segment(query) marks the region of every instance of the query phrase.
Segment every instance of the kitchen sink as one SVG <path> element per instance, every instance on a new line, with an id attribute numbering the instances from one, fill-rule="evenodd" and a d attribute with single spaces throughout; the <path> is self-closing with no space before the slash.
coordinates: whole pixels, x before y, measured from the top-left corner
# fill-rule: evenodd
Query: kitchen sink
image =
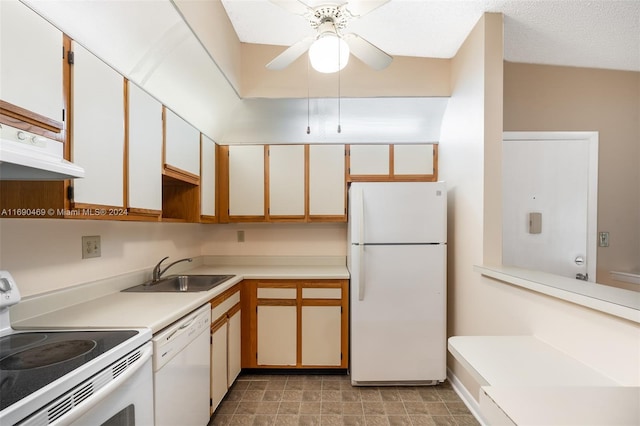
<path id="1" fill-rule="evenodd" d="M 236 275 L 174 275 L 159 280 L 155 282 L 151 281 L 122 290 L 124 292 L 198 292 L 207 291 L 223 283 Z"/>

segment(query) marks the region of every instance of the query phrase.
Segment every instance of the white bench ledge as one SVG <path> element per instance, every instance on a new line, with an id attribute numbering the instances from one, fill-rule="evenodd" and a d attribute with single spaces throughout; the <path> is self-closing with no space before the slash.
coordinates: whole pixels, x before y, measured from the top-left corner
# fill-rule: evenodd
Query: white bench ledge
<path id="1" fill-rule="evenodd" d="M 624 387 L 610 378 L 534 336 L 455 336 L 448 339 L 448 350 L 455 358 L 480 385 L 479 408 L 483 420 L 490 425 L 533 425 L 538 426 L 583 425 L 640 425 L 640 387 Z"/>
<path id="2" fill-rule="evenodd" d="M 612 379 L 600 373 L 583 363 L 533 336 L 455 336 L 448 339 L 448 348 L 452 355 L 456 358 L 481 386 L 615 386 L 619 384 Z"/>
<path id="3" fill-rule="evenodd" d="M 563 425 L 587 426 L 591 425 L 614 426 L 640 426 L 640 387 L 576 386 L 549 387 L 545 386 L 526 387 L 492 386 L 480 388 L 480 410 L 488 424 L 493 425 L 545 426 Z"/>
<path id="4" fill-rule="evenodd" d="M 582 281 L 547 273 L 506 266 L 475 265 L 474 270 L 485 276 L 504 282 L 586 307 L 635 322 L 640 324 L 640 292 L 633 291 L 595 283 Z"/>

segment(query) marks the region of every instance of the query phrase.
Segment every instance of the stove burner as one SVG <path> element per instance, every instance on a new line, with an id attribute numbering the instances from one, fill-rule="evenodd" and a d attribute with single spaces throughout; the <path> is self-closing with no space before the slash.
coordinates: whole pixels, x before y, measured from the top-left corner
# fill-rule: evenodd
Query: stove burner
<path id="1" fill-rule="evenodd" d="M 5 352 L 9 354 L 13 353 L 27 346 L 29 346 L 47 339 L 47 334 L 26 333 L 21 334 L 15 334 L 6 336 L 0 338 L 0 354 Z"/>
<path id="2" fill-rule="evenodd" d="M 25 370 L 43 367 L 70 360 L 88 353 L 96 347 L 97 343 L 92 340 L 68 340 L 42 345 L 16 353 L 0 360 L 0 368 L 8 370 Z"/>

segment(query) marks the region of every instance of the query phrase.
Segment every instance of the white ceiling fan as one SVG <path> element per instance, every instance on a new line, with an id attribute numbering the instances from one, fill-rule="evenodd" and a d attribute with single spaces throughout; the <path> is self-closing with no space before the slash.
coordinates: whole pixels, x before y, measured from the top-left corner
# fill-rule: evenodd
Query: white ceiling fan
<path id="1" fill-rule="evenodd" d="M 273 3 L 294 14 L 300 15 L 309 21 L 310 26 L 317 31 L 316 35 L 303 38 L 288 48 L 265 66 L 270 70 L 283 70 L 308 50 L 310 51 L 310 57 L 313 68 L 321 72 L 335 72 L 344 67 L 348 60 L 349 53 L 351 53 L 367 65 L 377 70 L 381 70 L 385 68 L 392 62 L 393 58 L 380 49 L 356 34 L 352 33 L 343 33 L 349 21 L 353 19 L 359 18 L 385 4 L 391 0 L 354 0 L 341 4 L 324 4 L 313 8 L 298 0 L 269 0 Z M 321 64 L 317 58 L 314 62 L 314 50 L 319 51 L 325 46 L 334 53 Z"/>

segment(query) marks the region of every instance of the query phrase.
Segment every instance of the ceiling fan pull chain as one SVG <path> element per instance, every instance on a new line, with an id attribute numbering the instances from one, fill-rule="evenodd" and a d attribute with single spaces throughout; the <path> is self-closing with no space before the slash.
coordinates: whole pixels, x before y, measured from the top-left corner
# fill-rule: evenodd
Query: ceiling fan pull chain
<path id="1" fill-rule="evenodd" d="M 309 77 L 310 59 L 308 55 L 307 66 L 307 124 L 306 133 L 310 135 L 310 88 Z"/>
<path id="2" fill-rule="evenodd" d="M 341 134 L 341 68 L 339 65 L 338 74 L 338 120 L 337 133 Z M 338 44 L 338 64 L 340 61 L 340 44 Z"/>

